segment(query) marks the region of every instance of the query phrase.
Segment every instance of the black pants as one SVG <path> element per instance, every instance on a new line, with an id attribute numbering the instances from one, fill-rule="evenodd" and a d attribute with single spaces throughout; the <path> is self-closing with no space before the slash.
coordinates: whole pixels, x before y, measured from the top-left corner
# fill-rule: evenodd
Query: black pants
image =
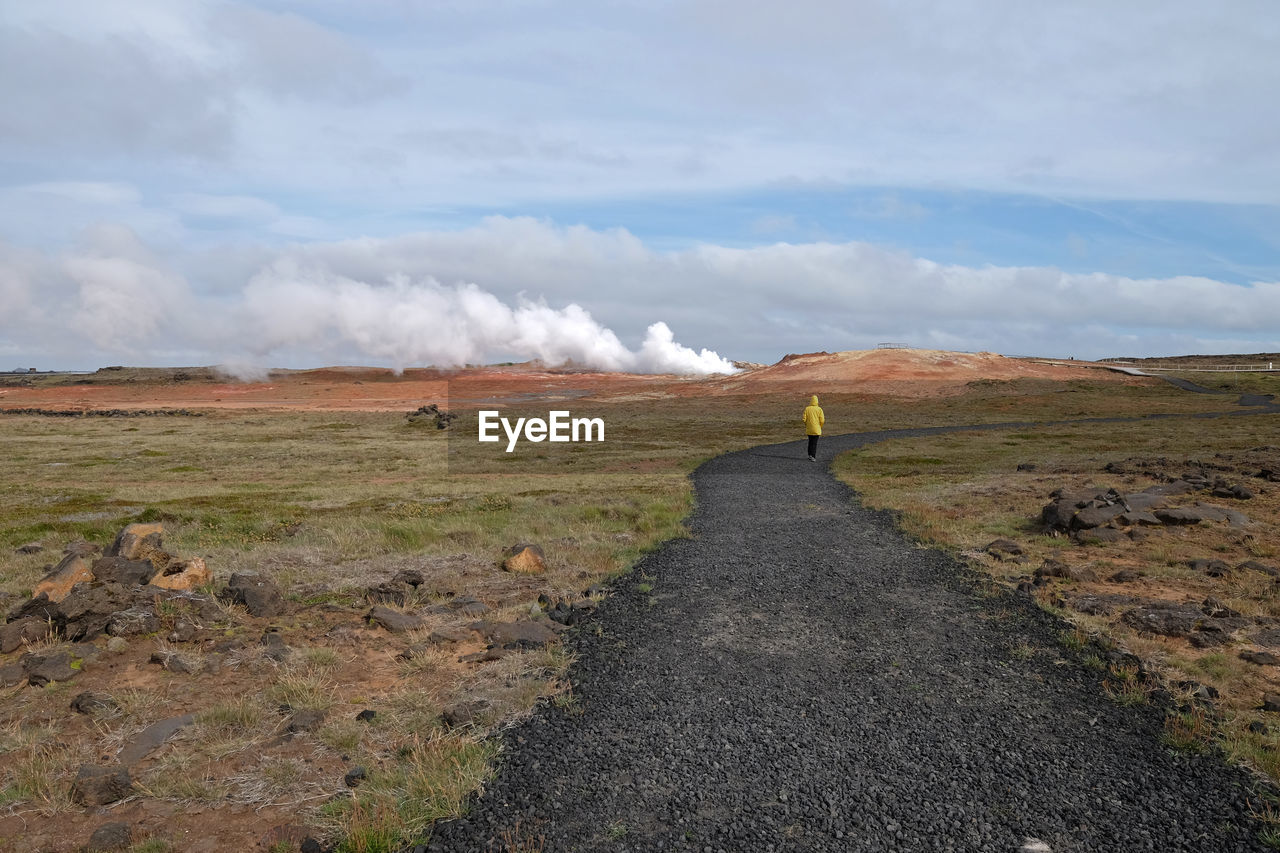
<path id="1" fill-rule="evenodd" d="M 816 435 L 808 435 L 808 457 L 816 457 L 816 450 L 818 442 L 820 436 Z"/>

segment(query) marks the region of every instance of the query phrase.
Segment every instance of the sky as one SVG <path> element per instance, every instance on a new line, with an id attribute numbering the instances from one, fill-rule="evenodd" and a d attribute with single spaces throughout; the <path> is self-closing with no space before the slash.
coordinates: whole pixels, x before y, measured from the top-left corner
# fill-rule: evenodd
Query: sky
<path id="1" fill-rule="evenodd" d="M 786 353 L 869 348 L 886 341 L 933 348 L 1081 358 L 1280 350 L 1280 25 L 1273 0 L 1029 3 L 1018 0 L 680 0 L 363 0 L 118 0 L 0 0 L 0 368 L 91 369 L 108 364 L 274 366 L 458 364 L 536 358 L 627 370 L 701 372 L 731 369 L 730 360 L 774 362 Z"/>

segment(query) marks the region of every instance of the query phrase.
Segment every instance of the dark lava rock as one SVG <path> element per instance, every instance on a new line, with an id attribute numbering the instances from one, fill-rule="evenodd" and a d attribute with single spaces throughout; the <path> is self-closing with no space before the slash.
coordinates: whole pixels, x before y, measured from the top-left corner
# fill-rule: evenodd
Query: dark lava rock
<path id="1" fill-rule="evenodd" d="M 445 606 L 445 610 L 464 616 L 479 616 L 489 612 L 490 608 L 480 600 L 468 595 L 460 595 L 450 600 Z"/>
<path id="2" fill-rule="evenodd" d="M 1016 467 L 1016 471 L 1033 471 L 1037 469 L 1037 463 L 1025 462 L 1023 463 L 1019 463 Z"/>
<path id="3" fill-rule="evenodd" d="M 50 633 L 50 626 L 46 621 L 32 617 L 26 617 L 0 627 L 0 653 L 7 654 L 17 650 L 22 645 L 35 643 L 47 638 Z"/>
<path id="4" fill-rule="evenodd" d="M 491 705 L 487 700 L 480 699 L 455 703 L 444 708 L 441 713 L 441 719 L 446 728 L 454 729 L 473 724 L 486 712 L 490 709 Z"/>
<path id="5" fill-rule="evenodd" d="M 195 714 L 186 714 L 177 717 L 169 718 L 152 723 L 137 734 L 121 749 L 117 756 L 119 764 L 125 767 L 131 767 L 152 753 L 165 743 L 179 731 L 194 722 Z"/>
<path id="6" fill-rule="evenodd" d="M 114 853 L 125 850 L 130 847 L 133 841 L 131 825 L 123 822 L 111 822 L 100 826 L 94 831 L 84 849 L 84 853 Z"/>
<path id="7" fill-rule="evenodd" d="M 1109 577 L 1108 581 L 1112 583 L 1122 584 L 1133 583 L 1143 577 L 1142 573 L 1133 570 L 1125 569 L 1116 572 Z"/>
<path id="8" fill-rule="evenodd" d="M 1086 569 L 1072 566 L 1060 560 L 1048 558 L 1034 571 L 1034 577 L 1039 578 L 1057 577 L 1077 581 L 1087 581 L 1094 579 L 1093 573 Z"/>
<path id="9" fill-rule="evenodd" d="M 366 619 L 381 626 L 392 633 L 400 633 L 421 628 L 424 623 L 422 617 L 412 613 L 395 610 L 383 605 L 374 605 L 366 615 Z"/>
<path id="10" fill-rule="evenodd" d="M 1204 617 L 1198 609 L 1186 605 L 1166 604 L 1154 604 L 1149 606 L 1133 608 L 1121 616 L 1125 623 L 1140 631 L 1174 637 L 1186 637 Z"/>
<path id="11" fill-rule="evenodd" d="M 1273 628 L 1259 631 L 1253 634 L 1248 639 L 1255 644 L 1276 648 L 1280 648 L 1280 629 Z"/>
<path id="12" fill-rule="evenodd" d="M 1256 734 L 1266 734 L 1269 732 L 1269 728 L 1264 722 L 1254 720 L 1247 725 L 1247 730 Z"/>
<path id="13" fill-rule="evenodd" d="M 1212 618 L 1221 619 L 1237 617 L 1242 616 L 1239 612 L 1227 606 L 1219 600 L 1213 597 L 1208 597 L 1202 602 L 1201 612 Z"/>
<path id="14" fill-rule="evenodd" d="M 150 662 L 158 664 L 167 671 L 184 674 L 199 674 L 203 668 L 202 663 L 181 653 L 168 650 L 161 650 L 151 653 Z"/>
<path id="15" fill-rule="evenodd" d="M 72 666 L 73 658 L 68 651 L 57 651 L 23 654 L 19 661 L 28 678 L 29 683 L 33 686 L 40 687 L 52 682 L 59 682 L 71 680 L 80 673 L 80 669 Z"/>
<path id="16" fill-rule="evenodd" d="M 1196 490 L 1196 486 L 1183 480 L 1175 480 L 1167 483 L 1155 485 L 1143 490 L 1143 494 L 1166 497 L 1173 497 L 1191 493 Z"/>
<path id="17" fill-rule="evenodd" d="M 1081 544 L 1109 544 L 1128 540 L 1131 538 L 1124 531 L 1109 527 L 1095 527 L 1086 529 L 1076 529 L 1071 535 L 1073 540 Z"/>
<path id="18" fill-rule="evenodd" d="M 1153 513 L 1162 524 L 1171 525 L 1192 525 L 1201 523 L 1204 519 L 1204 515 L 1191 508 L 1160 508 Z"/>
<path id="19" fill-rule="evenodd" d="M 420 586 L 425 582 L 425 577 L 421 571 L 413 569 L 405 569 L 397 572 L 392 578 L 392 582 L 403 583 L 415 589 Z"/>
<path id="20" fill-rule="evenodd" d="M 0 687 L 9 687 L 18 685 L 27 679 L 27 674 L 20 662 L 14 662 L 0 666 Z"/>
<path id="21" fill-rule="evenodd" d="M 85 691 L 75 696 L 70 703 L 70 707 L 73 711 L 91 716 L 112 713 L 119 709 L 119 703 L 109 694 L 91 691 Z"/>
<path id="22" fill-rule="evenodd" d="M 280 588 L 274 581 L 255 572 L 237 572 L 232 575 L 222 596 L 234 603 L 243 605 L 253 617 L 277 617 L 286 611 L 286 603 Z"/>
<path id="23" fill-rule="evenodd" d="M 105 628 L 106 633 L 112 636 L 128 637 L 156 633 L 162 628 L 160 619 L 151 605 L 132 607 L 118 612 L 112 615 Z"/>
<path id="24" fill-rule="evenodd" d="M 1262 703 L 1259 709 L 1268 712 L 1280 713 L 1280 695 L 1269 693 L 1264 693 Z"/>
<path id="25" fill-rule="evenodd" d="M 293 713 L 286 725 L 286 731 L 292 733 L 310 732 L 319 729 L 325 722 L 327 715 L 325 711 L 314 709 L 302 709 Z"/>
<path id="26" fill-rule="evenodd" d="M 1257 571 L 1272 577 L 1280 577 L 1280 569 L 1260 562 L 1255 560 L 1249 560 L 1239 564 L 1236 568 L 1238 570 L 1248 570 Z"/>
<path id="27" fill-rule="evenodd" d="M 367 776 L 367 770 L 362 766 L 355 766 L 346 772 L 343 778 L 344 784 L 349 788 L 354 788 L 364 781 Z"/>
<path id="28" fill-rule="evenodd" d="M 106 766 L 82 765 L 79 770 L 70 790 L 72 800 L 83 805 L 94 806 L 106 805 L 120 800 L 132 794 L 133 782 L 127 769 L 120 765 Z"/>
<path id="29" fill-rule="evenodd" d="M 1109 522 L 1124 512 L 1124 507 L 1118 504 L 1082 508 L 1072 518 L 1070 524 L 1071 529 L 1090 529 L 1099 527 Z"/>
<path id="30" fill-rule="evenodd" d="M 1213 489 L 1211 493 L 1213 497 L 1243 500 L 1249 500 L 1254 498 L 1255 494 L 1245 486 L 1236 484 L 1238 485 L 1220 486 Z"/>
<path id="31" fill-rule="evenodd" d="M 286 644 L 282 635 L 278 631 L 268 630 L 261 636 L 259 644 L 265 648 L 264 655 L 270 659 L 280 662 L 288 658 L 291 652 L 290 648 Z"/>
<path id="32" fill-rule="evenodd" d="M 1280 665 L 1280 658 L 1270 652 L 1265 651 L 1245 650 L 1241 650 L 1239 656 L 1242 660 L 1259 665 Z"/>
<path id="33" fill-rule="evenodd" d="M 1007 539 L 997 539 L 986 545 L 983 550 L 997 559 L 1003 561 L 1015 560 L 1025 554 L 1025 550 L 1017 543 Z"/>
<path id="34" fill-rule="evenodd" d="M 357 721 L 366 722 L 371 722 L 375 720 L 377 716 L 376 711 L 369 709 L 364 709 L 357 714 L 355 718 Z"/>
<path id="35" fill-rule="evenodd" d="M 31 542 L 19 546 L 15 549 L 15 553 L 27 555 L 43 552 L 44 546 L 36 542 Z"/>
<path id="36" fill-rule="evenodd" d="M 542 647 L 558 641 L 558 634 L 543 623 L 524 620 L 510 622 L 496 622 L 484 621 L 473 623 L 470 627 L 491 643 L 498 646 L 529 648 Z"/>
<path id="37" fill-rule="evenodd" d="M 1223 577 L 1230 573 L 1231 569 L 1229 565 L 1223 561 L 1218 559 L 1195 559 L 1188 562 L 1188 566 L 1193 570 L 1204 574 L 1210 577 L 1219 578 Z"/>
<path id="38" fill-rule="evenodd" d="M 1126 526 L 1145 526 L 1152 527 L 1161 526 L 1162 522 L 1155 514 L 1145 511 L 1126 511 L 1116 516 L 1117 523 Z"/>
<path id="39" fill-rule="evenodd" d="M 116 556 L 108 556 L 96 560 L 92 565 L 92 571 L 95 579 L 100 582 L 110 582 L 128 585 L 139 585 L 148 583 L 157 572 L 155 566 L 149 561 L 135 561 Z"/>
<path id="40" fill-rule="evenodd" d="M 432 631 L 428 638 L 428 642 L 433 645 L 455 645 L 473 639 L 471 631 L 458 627 L 442 627 Z"/>

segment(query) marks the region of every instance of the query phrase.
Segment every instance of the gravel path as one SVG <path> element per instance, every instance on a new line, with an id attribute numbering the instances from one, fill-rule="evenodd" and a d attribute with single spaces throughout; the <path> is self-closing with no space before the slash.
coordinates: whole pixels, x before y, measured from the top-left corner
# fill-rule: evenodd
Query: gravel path
<path id="1" fill-rule="evenodd" d="M 1063 625 L 1014 597 L 982 595 L 964 568 L 943 552 L 913 546 L 896 531 L 888 514 L 868 510 L 825 470 L 834 453 L 884 438 L 936 432 L 917 430 L 823 438 L 818 465 L 806 461 L 802 442 L 751 449 L 710 460 L 694 476 L 698 503 L 690 539 L 674 540 L 643 560 L 574 639 L 573 705 L 544 708 L 508 732 L 498 776 L 464 819 L 436 827 L 430 851 L 1019 851 L 1028 838 L 1041 839 L 1056 853 L 1075 851 L 1264 851 L 1248 802 L 1260 802 L 1247 775 L 1211 758 L 1172 753 L 1161 745 L 1162 713 L 1154 708 L 1124 708 L 1105 698 L 1098 675 L 1071 661 L 1056 640 Z"/>

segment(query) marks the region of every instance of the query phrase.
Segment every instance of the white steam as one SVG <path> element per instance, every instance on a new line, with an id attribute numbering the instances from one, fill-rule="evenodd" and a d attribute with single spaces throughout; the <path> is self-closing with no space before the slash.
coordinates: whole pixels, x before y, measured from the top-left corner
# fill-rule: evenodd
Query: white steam
<path id="1" fill-rule="evenodd" d="M 454 366 L 504 358 L 539 361 L 548 365 L 570 364 L 610 371 L 707 375 L 736 372 L 731 362 L 706 349 L 697 352 L 676 342 L 672 332 L 662 321 L 651 325 L 638 351 L 629 350 L 612 331 L 594 320 L 587 310 L 574 303 L 559 309 L 523 298 L 513 307 L 473 284 L 446 286 L 431 278 L 413 282 L 401 274 L 378 286 L 321 269 L 300 270 L 295 260 L 284 259 L 253 277 L 244 292 L 243 321 L 251 330 L 259 358 L 281 348 L 316 350 L 346 344 L 371 357 L 391 363 L 397 369 L 416 364 Z"/>

